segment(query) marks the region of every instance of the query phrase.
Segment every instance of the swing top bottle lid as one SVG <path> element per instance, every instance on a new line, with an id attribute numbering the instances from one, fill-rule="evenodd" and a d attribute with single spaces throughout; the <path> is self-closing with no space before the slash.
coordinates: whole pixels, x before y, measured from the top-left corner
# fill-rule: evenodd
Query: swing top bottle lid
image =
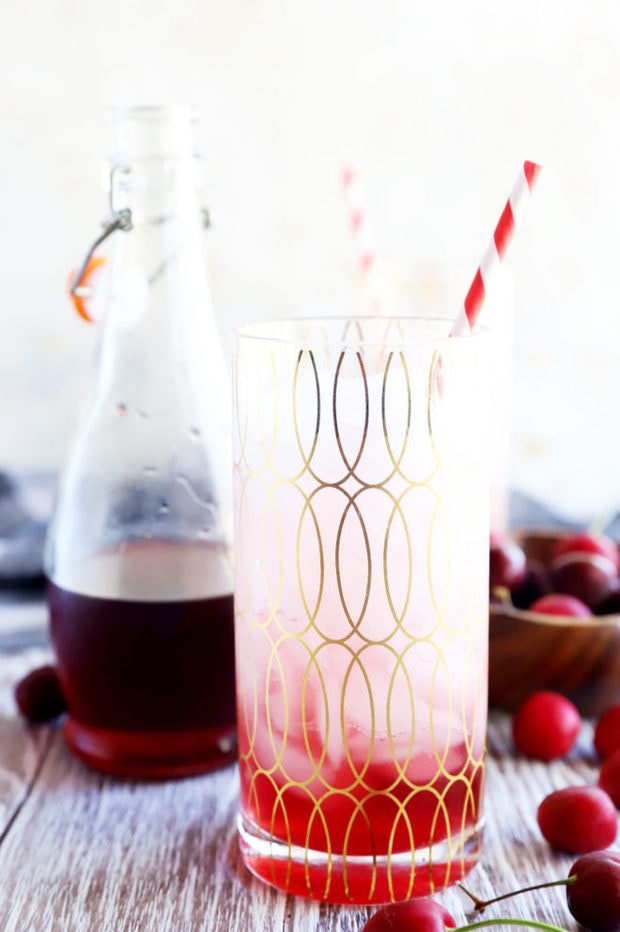
<path id="1" fill-rule="evenodd" d="M 196 109 L 188 105 L 140 106 L 119 105 L 107 109 L 113 127 L 115 144 L 114 159 L 116 163 L 133 162 L 144 159 L 161 159 L 194 158 L 198 157 L 196 142 L 197 114 Z"/>

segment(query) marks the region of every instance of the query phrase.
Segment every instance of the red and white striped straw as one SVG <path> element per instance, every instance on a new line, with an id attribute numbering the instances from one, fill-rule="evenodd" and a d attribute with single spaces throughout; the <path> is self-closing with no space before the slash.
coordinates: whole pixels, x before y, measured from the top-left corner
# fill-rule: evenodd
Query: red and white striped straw
<path id="1" fill-rule="evenodd" d="M 345 164 L 342 169 L 341 178 L 342 186 L 348 208 L 350 224 L 353 240 L 357 253 L 360 271 L 364 287 L 372 313 L 379 313 L 381 305 L 376 278 L 376 254 L 373 234 L 359 177 L 357 170 L 351 164 Z"/>
<path id="2" fill-rule="evenodd" d="M 449 336 L 458 336 L 470 333 L 475 324 L 485 299 L 487 289 L 493 276 L 504 257 L 512 239 L 516 226 L 528 205 L 531 194 L 542 167 L 534 162 L 524 161 L 494 232 L 493 236 L 486 249 Z"/>

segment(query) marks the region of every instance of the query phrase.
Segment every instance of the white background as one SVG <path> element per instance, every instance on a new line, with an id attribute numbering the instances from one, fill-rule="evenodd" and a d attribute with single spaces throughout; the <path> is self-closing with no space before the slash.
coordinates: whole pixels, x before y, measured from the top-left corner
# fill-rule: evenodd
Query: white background
<path id="1" fill-rule="evenodd" d="M 207 243 L 214 294 L 223 333 L 242 319 L 342 309 L 360 285 L 338 177 L 343 158 L 353 159 L 362 172 L 379 254 L 411 271 L 423 260 L 449 259 L 474 270 L 523 158 L 540 161 L 545 169 L 506 262 L 515 281 L 514 484 L 570 517 L 600 517 L 620 508 L 620 440 L 617 414 L 620 397 L 618 278 L 620 235 L 620 4 L 612 0 L 175 0 L 0 0 L 0 307 L 0 467 L 54 471 L 62 461 L 88 377 L 96 334 L 73 314 L 65 296 L 66 273 L 80 261 L 108 207 L 101 183 L 101 164 L 111 147 L 102 107 L 115 103 L 192 103 L 199 109 L 209 205 L 215 223 Z"/>

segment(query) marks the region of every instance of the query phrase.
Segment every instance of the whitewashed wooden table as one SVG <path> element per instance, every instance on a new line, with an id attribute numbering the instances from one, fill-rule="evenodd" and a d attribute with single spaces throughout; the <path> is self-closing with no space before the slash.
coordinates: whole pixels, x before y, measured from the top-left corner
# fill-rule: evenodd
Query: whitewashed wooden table
<path id="1" fill-rule="evenodd" d="M 0 929 L 4 932 L 130 932 L 165 932 L 283 930 L 298 932 L 358 932 L 373 910 L 320 904 L 284 895 L 255 880 L 244 868 L 238 852 L 235 829 L 238 787 L 234 766 L 205 777 L 158 783 L 124 782 L 90 772 L 68 754 L 58 727 L 28 727 L 17 717 L 12 694 L 13 685 L 25 672 L 49 658 L 42 631 L 43 607 L 32 603 L 28 609 L 0 605 Z M 578 746 L 568 759 L 551 765 L 526 761 L 512 750 L 509 717 L 493 712 L 489 732 L 489 759 L 485 803 L 486 825 L 484 857 L 466 881 L 481 896 L 566 875 L 574 858 L 551 852 L 538 831 L 535 818 L 538 803 L 552 788 L 596 780 L 596 761 L 592 753 L 592 728 L 586 723 Z M 488 908 L 483 916 L 536 917 L 575 932 L 579 928 L 568 912 L 564 887 L 529 894 Z M 464 893 L 454 888 L 438 896 L 461 925 L 472 912 Z"/>

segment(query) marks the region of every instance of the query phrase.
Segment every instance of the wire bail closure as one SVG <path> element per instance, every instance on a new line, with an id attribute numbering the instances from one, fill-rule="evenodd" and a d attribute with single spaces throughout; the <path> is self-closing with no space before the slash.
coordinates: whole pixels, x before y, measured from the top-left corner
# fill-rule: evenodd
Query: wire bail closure
<path id="1" fill-rule="evenodd" d="M 80 283 L 88 265 L 96 249 L 114 232 L 119 229 L 124 232 L 128 232 L 133 228 L 132 217 L 130 208 L 123 208 L 112 216 L 104 225 L 103 231 L 94 241 L 87 252 L 72 282 L 69 290 L 72 295 L 82 297 L 87 296 L 90 292 L 90 288 L 81 288 Z"/>
<path id="2" fill-rule="evenodd" d="M 133 229 L 132 213 L 130 208 L 116 209 L 114 202 L 114 175 L 119 171 L 126 173 L 130 172 L 129 166 L 117 163 L 113 165 L 110 172 L 109 193 L 110 208 L 111 214 L 109 219 L 103 222 L 103 231 L 94 241 L 87 252 L 69 288 L 70 295 L 78 297 L 88 297 L 92 290 L 88 287 L 81 287 L 80 282 L 95 251 L 109 236 L 117 230 L 128 232 Z M 201 208 L 202 224 L 206 230 L 212 225 L 208 208 Z"/>

